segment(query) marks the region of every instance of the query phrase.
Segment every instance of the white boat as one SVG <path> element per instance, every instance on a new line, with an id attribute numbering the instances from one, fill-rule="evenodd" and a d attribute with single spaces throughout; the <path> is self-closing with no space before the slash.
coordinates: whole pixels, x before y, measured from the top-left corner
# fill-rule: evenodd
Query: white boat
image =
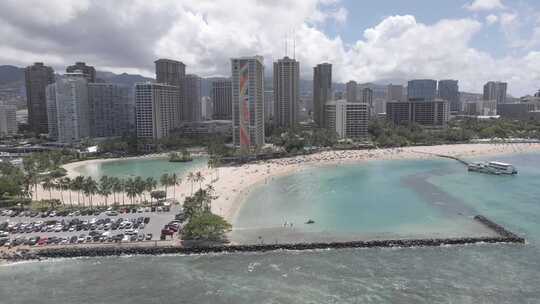
<path id="1" fill-rule="evenodd" d="M 468 170 L 471 171 L 484 173 L 493 174 L 497 175 L 504 174 L 510 175 L 517 174 L 517 170 L 513 165 L 505 163 L 492 161 L 485 163 L 472 163 L 468 165 Z"/>

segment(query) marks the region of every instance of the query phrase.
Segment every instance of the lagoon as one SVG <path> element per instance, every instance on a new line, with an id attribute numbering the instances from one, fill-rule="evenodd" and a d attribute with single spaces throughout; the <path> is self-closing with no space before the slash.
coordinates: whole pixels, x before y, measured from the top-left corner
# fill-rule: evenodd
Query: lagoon
<path id="1" fill-rule="evenodd" d="M 144 158 L 130 158 L 115 160 L 108 160 L 95 162 L 83 163 L 79 166 L 73 167 L 73 171 L 84 176 L 90 176 L 97 179 L 104 175 L 124 178 L 140 176 L 144 178 L 152 177 L 158 180 L 162 174 L 167 173 L 171 174 L 176 173 L 181 176 L 198 169 L 207 167 L 207 158 L 201 157 L 195 157 L 193 161 L 184 163 L 180 162 L 169 162 L 167 157 L 146 157 Z"/>

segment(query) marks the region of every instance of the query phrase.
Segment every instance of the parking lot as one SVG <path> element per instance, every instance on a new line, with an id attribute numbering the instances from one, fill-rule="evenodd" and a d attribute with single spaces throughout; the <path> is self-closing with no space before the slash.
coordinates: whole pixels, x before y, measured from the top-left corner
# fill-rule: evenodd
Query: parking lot
<path id="1" fill-rule="evenodd" d="M 179 221 L 173 222 L 178 213 L 181 213 L 181 206 L 172 206 L 167 208 L 123 208 L 119 210 L 97 211 L 93 210 L 69 212 L 59 212 L 60 216 L 55 212 L 25 212 L 21 213 L 7 210 L 0 210 L 0 246 L 10 247 L 23 245 L 36 246 L 82 244 L 117 243 L 152 241 L 158 241 L 164 229 L 170 240 L 180 229 Z M 174 231 L 166 227 L 171 227 Z"/>

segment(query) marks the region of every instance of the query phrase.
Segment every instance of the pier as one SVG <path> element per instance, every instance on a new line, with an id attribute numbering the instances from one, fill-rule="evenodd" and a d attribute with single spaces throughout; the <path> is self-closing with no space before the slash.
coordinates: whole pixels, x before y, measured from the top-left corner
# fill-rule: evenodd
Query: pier
<path id="1" fill-rule="evenodd" d="M 495 232 L 497 236 L 491 237 L 440 238 L 426 239 L 410 239 L 376 240 L 341 242 L 340 241 L 323 243 L 269 244 L 233 245 L 197 246 L 186 247 L 176 246 L 132 246 L 128 245 L 100 247 L 98 246 L 89 247 L 69 246 L 58 248 L 47 248 L 39 249 L 21 256 L 14 257 L 14 259 L 70 258 L 75 257 L 91 257 L 112 256 L 141 254 L 146 255 L 179 254 L 231 253 L 252 252 L 264 252 L 284 250 L 305 250 L 328 249 L 363 248 L 370 248 L 399 247 L 403 248 L 416 247 L 434 247 L 446 245 L 461 245 L 485 243 L 502 243 L 525 244 L 525 239 L 513 233 L 501 226 L 481 215 L 474 216 L 474 219 Z"/>
<path id="2" fill-rule="evenodd" d="M 438 157 L 450 159 L 455 160 L 461 163 L 466 166 L 470 165 L 468 164 L 470 163 L 458 157 L 454 156 L 447 155 L 441 154 L 432 153 L 420 151 L 413 151 L 411 152 L 423 154 L 430 155 Z"/>

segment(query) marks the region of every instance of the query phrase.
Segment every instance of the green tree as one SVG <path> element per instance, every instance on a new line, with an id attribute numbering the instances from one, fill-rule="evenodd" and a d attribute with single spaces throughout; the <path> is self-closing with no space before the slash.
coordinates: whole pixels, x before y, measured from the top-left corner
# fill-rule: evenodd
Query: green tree
<path id="1" fill-rule="evenodd" d="M 160 183 L 165 189 L 165 194 L 167 195 L 168 186 L 170 185 L 170 177 L 168 173 L 165 173 L 160 176 Z"/>
<path id="2" fill-rule="evenodd" d="M 99 182 L 98 193 L 104 197 L 105 199 L 105 204 L 107 207 L 108 203 L 108 197 L 112 194 L 113 190 L 112 189 L 113 185 L 113 181 L 110 177 L 106 176 L 102 176 Z"/>
<path id="3" fill-rule="evenodd" d="M 222 242 L 226 240 L 226 233 L 230 231 L 232 227 L 227 221 L 220 216 L 213 214 L 209 212 L 202 212 L 192 217 L 188 223 L 184 228 L 183 238 L 187 240 L 194 240 L 209 241 Z"/>
<path id="4" fill-rule="evenodd" d="M 93 196 L 98 193 L 99 188 L 97 183 L 92 177 L 88 176 L 89 177 L 84 178 L 84 180 L 82 188 L 83 192 L 85 195 L 89 200 L 90 208 L 93 208 Z"/>

